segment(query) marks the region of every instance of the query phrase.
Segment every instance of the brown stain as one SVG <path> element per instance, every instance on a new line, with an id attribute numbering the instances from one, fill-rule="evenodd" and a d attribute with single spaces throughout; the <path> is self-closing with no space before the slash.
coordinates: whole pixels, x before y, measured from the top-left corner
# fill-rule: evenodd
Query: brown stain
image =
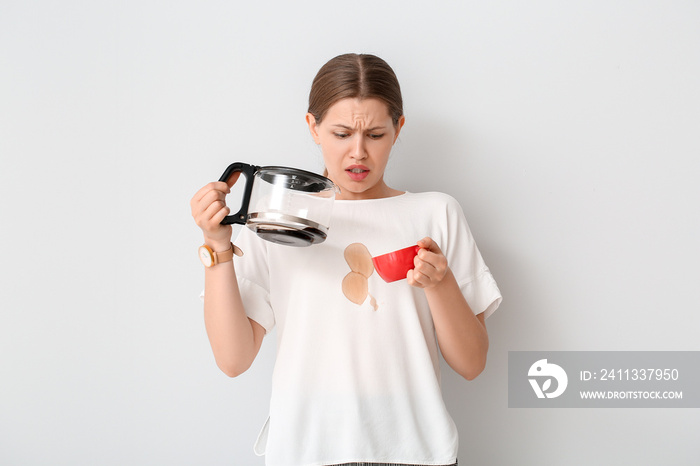
<path id="1" fill-rule="evenodd" d="M 345 249 L 344 254 L 345 259 L 352 271 L 360 274 L 367 278 L 373 273 L 374 269 L 372 258 L 366 246 L 360 243 L 352 243 Z"/>
<path id="2" fill-rule="evenodd" d="M 356 272 L 349 272 L 343 280 L 342 285 L 343 292 L 350 301 L 356 304 L 361 305 L 367 297 L 368 293 L 368 281 L 366 277 Z"/>
<path id="3" fill-rule="evenodd" d="M 366 299 L 369 294 L 368 289 L 368 279 L 374 271 L 374 267 L 371 255 L 366 247 L 360 243 L 353 243 L 348 246 L 344 252 L 345 259 L 351 270 L 343 280 L 342 285 L 343 292 L 347 299 L 356 304 L 361 305 Z M 371 304 L 376 312 L 378 307 L 375 299 L 370 294 L 371 300 Z"/>

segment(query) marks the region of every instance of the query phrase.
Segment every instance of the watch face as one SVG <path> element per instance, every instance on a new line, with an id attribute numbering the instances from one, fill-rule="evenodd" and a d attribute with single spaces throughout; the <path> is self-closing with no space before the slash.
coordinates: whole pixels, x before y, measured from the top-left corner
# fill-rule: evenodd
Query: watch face
<path id="1" fill-rule="evenodd" d="M 199 249 L 199 256 L 202 263 L 207 267 L 211 267 L 213 264 L 213 256 L 210 250 L 205 246 L 201 246 Z"/>

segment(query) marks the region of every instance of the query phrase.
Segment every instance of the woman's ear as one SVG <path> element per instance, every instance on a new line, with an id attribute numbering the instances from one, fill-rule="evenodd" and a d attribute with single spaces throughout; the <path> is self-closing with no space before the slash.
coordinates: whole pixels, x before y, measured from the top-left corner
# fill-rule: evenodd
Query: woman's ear
<path id="1" fill-rule="evenodd" d="M 316 144 L 320 144 L 320 140 L 317 129 L 317 125 L 315 117 L 310 113 L 306 113 L 306 121 L 309 128 L 309 130 Z"/>
<path id="2" fill-rule="evenodd" d="M 402 115 L 399 119 L 398 124 L 396 128 L 396 132 L 395 134 L 393 143 L 395 143 L 403 126 L 405 122 L 405 116 Z"/>

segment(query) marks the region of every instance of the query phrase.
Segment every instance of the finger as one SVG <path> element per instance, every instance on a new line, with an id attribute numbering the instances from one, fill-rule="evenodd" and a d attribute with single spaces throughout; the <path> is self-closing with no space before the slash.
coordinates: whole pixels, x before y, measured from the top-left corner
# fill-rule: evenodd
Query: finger
<path id="1" fill-rule="evenodd" d="M 409 285 L 412 286 L 419 288 L 423 288 L 423 285 L 416 281 L 415 277 L 414 276 L 414 270 L 412 269 L 410 270 L 409 270 L 406 277 Z"/>
<path id="2" fill-rule="evenodd" d="M 195 221 L 198 226 L 203 230 L 210 233 L 214 232 L 219 228 L 219 223 L 213 222 L 212 219 L 215 215 L 225 207 L 225 205 L 219 201 L 218 201 L 208 206 L 205 210 L 201 211 L 198 215 L 195 216 Z"/>
<path id="3" fill-rule="evenodd" d="M 192 216 L 196 218 L 200 218 L 204 212 L 206 212 L 212 204 L 216 202 L 225 205 L 226 194 L 220 191 L 216 190 L 212 190 L 205 193 L 203 197 L 198 201 L 192 201 Z"/>
<path id="4" fill-rule="evenodd" d="M 424 288 L 428 287 L 433 283 L 430 277 L 415 269 L 412 269 L 412 278 L 415 283 L 417 287 Z"/>
<path id="5" fill-rule="evenodd" d="M 193 205 L 200 202 L 203 197 L 209 192 L 214 189 L 213 184 L 215 183 L 208 183 L 208 184 L 199 189 L 192 198 L 191 200 L 191 204 Z"/>
<path id="6" fill-rule="evenodd" d="M 426 276 L 431 276 L 436 273 L 437 269 L 430 261 L 424 259 L 418 255 L 414 259 L 414 270 Z M 425 253 L 421 255 L 431 254 L 423 251 L 419 251 Z"/>
<path id="7" fill-rule="evenodd" d="M 213 203 L 217 201 L 223 202 L 225 205 L 226 201 L 226 193 L 218 190 L 211 190 L 205 194 L 199 203 L 203 207 L 201 208 L 206 208 Z"/>
<path id="8" fill-rule="evenodd" d="M 193 197 L 191 202 L 196 203 L 200 202 L 203 197 L 212 190 L 216 190 L 227 194 L 230 193 L 230 187 L 224 182 L 220 182 L 218 181 L 209 183 L 200 189 Z"/>
<path id="9" fill-rule="evenodd" d="M 230 209 L 229 207 L 224 205 L 224 207 L 222 208 L 211 217 L 210 222 L 212 224 L 220 224 L 226 216 L 230 214 Z"/>
<path id="10" fill-rule="evenodd" d="M 441 253 L 437 253 L 431 252 L 425 249 L 420 249 L 416 257 L 419 260 L 427 263 L 434 267 L 438 272 L 444 271 L 447 267 L 447 260 L 445 256 Z"/>
<path id="11" fill-rule="evenodd" d="M 437 243 L 433 239 L 429 237 L 425 237 L 416 243 L 423 249 L 429 250 L 431 252 L 438 254 L 443 254 Z"/>
<path id="12" fill-rule="evenodd" d="M 442 281 L 447 273 L 447 261 L 444 256 L 431 253 L 421 250 L 425 255 L 429 255 L 429 258 L 434 260 L 434 262 L 424 260 L 417 256 L 414 260 L 415 279 L 425 286 L 432 286 Z"/>
<path id="13" fill-rule="evenodd" d="M 223 201 L 218 200 L 211 203 L 203 212 L 201 218 L 206 222 L 211 223 L 214 216 L 222 210 L 227 207 Z"/>

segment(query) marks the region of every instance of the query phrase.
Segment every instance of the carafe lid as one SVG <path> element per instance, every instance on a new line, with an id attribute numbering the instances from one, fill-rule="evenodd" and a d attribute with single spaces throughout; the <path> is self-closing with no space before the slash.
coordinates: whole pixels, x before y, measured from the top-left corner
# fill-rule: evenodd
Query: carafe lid
<path id="1" fill-rule="evenodd" d="M 297 191 L 316 193 L 331 189 L 337 191 L 335 184 L 329 179 L 321 175 L 311 172 L 294 168 L 275 166 L 266 166 L 259 169 L 255 175 L 264 181 L 274 185 Z"/>

